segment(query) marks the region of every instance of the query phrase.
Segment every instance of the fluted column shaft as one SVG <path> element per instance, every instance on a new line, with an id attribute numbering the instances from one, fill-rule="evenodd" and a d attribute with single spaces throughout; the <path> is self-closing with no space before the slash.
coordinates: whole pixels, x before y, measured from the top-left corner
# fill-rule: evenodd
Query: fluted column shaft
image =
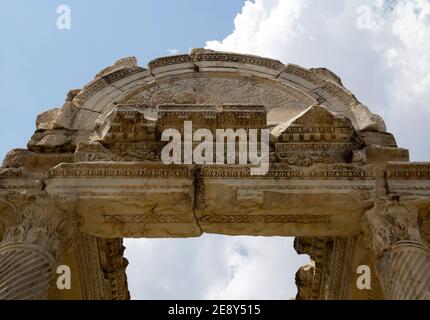
<path id="1" fill-rule="evenodd" d="M 376 266 L 383 291 L 386 299 L 395 300 L 430 300 L 430 253 L 429 249 L 420 236 L 417 213 L 416 208 L 395 202 L 383 203 L 376 206 L 366 214 L 367 220 L 369 227 L 373 254 L 377 265 Z"/>
<path id="2" fill-rule="evenodd" d="M 386 269 L 388 290 L 390 294 L 390 298 L 394 300 L 412 300 L 421 299 L 430 300 L 430 256 L 427 248 L 422 243 L 409 241 L 402 241 L 396 243 L 390 251 L 389 263 Z"/>

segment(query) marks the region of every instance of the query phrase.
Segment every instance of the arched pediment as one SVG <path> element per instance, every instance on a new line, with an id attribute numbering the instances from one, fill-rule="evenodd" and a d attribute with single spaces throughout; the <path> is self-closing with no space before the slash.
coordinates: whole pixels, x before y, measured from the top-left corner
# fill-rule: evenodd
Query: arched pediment
<path id="1" fill-rule="evenodd" d="M 329 110 L 340 113 L 349 118 L 358 130 L 369 128 L 380 131 L 385 131 L 385 124 L 381 118 L 373 114 L 363 105 L 343 86 L 339 78 L 327 69 L 307 69 L 291 64 L 285 65 L 279 61 L 255 56 L 198 49 L 194 49 L 190 54 L 159 58 L 150 62 L 147 68 L 138 67 L 134 59 L 123 59 L 102 71 L 72 99 L 76 108 L 69 124 L 73 129 L 92 129 L 97 118 L 102 117 L 111 111 L 116 104 L 138 106 L 145 109 L 147 114 L 157 117 L 155 112 L 157 105 L 166 103 L 191 104 L 208 104 L 220 106 L 227 103 L 264 105 L 268 111 L 268 124 L 275 124 L 290 120 L 315 103 L 324 104 Z"/>

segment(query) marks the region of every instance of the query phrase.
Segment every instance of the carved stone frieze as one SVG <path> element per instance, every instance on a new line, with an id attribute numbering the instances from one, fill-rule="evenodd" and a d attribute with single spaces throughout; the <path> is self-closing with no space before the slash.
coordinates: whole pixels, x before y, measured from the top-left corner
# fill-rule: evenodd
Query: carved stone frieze
<path id="1" fill-rule="evenodd" d="M 105 145 L 109 145 L 113 143 L 129 142 L 152 141 L 156 141 L 156 122 L 146 118 L 142 110 L 135 107 L 125 106 L 118 106 L 108 114 L 102 123 L 96 124 L 96 131 L 98 135 L 96 139 Z"/>
<path id="2" fill-rule="evenodd" d="M 332 113 L 322 106 L 316 105 L 309 108 L 299 115 L 287 123 L 281 124 L 272 129 L 272 134 L 279 140 L 275 144 L 276 157 L 279 162 L 297 166 L 310 166 L 316 163 L 334 163 L 351 162 L 352 156 L 352 151 L 360 147 L 359 140 L 352 124 L 347 118 Z"/>
<path id="3" fill-rule="evenodd" d="M 160 161 L 160 156 L 163 145 L 162 142 L 155 141 L 153 142 L 150 141 L 146 142 L 122 143 L 118 142 L 111 145 L 107 148 L 100 143 L 95 142 L 91 143 L 80 143 L 77 147 L 74 159 L 75 162 L 87 162 L 110 161 L 124 162 L 137 161 L 147 161 L 151 162 Z"/>

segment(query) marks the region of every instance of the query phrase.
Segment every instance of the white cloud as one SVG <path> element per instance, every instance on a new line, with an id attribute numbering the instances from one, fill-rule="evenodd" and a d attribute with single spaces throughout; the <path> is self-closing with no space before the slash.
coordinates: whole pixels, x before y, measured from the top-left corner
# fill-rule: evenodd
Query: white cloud
<path id="1" fill-rule="evenodd" d="M 173 55 L 178 54 L 179 51 L 177 49 L 173 48 L 174 49 L 167 49 L 167 51 L 169 55 Z"/>
<path id="2" fill-rule="evenodd" d="M 430 6 L 429 0 L 338 0 L 322 1 L 300 0 L 257 0 L 246 2 L 234 22 L 235 30 L 223 40 L 207 41 L 207 47 L 212 49 L 255 54 L 276 58 L 286 63 L 294 63 L 307 67 L 327 67 L 342 77 L 344 83 L 365 104 L 373 111 L 384 117 L 389 129 L 396 137 L 400 146 L 411 149 L 412 160 L 430 160 L 430 142 L 428 131 L 430 120 Z M 290 238 L 237 238 L 206 235 L 199 239 L 126 241 L 127 255 L 131 261 L 128 271 L 133 298 L 196 298 L 241 298 L 280 298 L 287 299 L 295 296 L 294 274 L 298 267 L 306 263 L 309 258 L 296 256 Z M 364 6 L 370 9 L 370 28 L 359 28 L 369 17 L 363 15 L 366 11 L 358 9 Z"/>
<path id="3" fill-rule="evenodd" d="M 126 254 L 130 262 L 127 272 L 129 279 L 129 286 L 133 299 L 289 299 L 295 297 L 296 289 L 292 283 L 294 279 L 294 274 L 301 265 L 306 264 L 309 260 L 308 256 L 291 257 L 292 238 L 230 237 L 206 234 L 199 238 L 185 239 L 163 239 L 125 240 Z"/>
<path id="4" fill-rule="evenodd" d="M 257 0 L 253 2 L 247 0 L 241 12 L 235 19 L 235 30 L 222 41 L 207 41 L 207 47 L 212 49 L 257 54 L 279 59 L 286 63 L 294 63 L 309 67 L 327 67 L 337 73 L 362 102 L 385 119 L 389 129 L 396 137 L 400 146 L 410 149 L 413 160 L 430 160 L 430 139 L 428 139 L 427 126 L 430 120 L 430 69 L 430 2 L 426 0 L 343 0 L 320 1 L 302 0 Z M 369 18 L 373 26 L 367 29 L 356 26 Z M 363 16 L 367 11 L 362 7 L 370 9 L 371 17 Z"/>

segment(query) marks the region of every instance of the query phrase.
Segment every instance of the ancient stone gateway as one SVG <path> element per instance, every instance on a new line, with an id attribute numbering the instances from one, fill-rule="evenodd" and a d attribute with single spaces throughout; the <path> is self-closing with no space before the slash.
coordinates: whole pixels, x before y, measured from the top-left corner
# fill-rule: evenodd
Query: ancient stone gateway
<path id="1" fill-rule="evenodd" d="M 343 86 L 339 77 L 326 69 L 309 69 L 260 57 L 196 49 L 188 55 L 169 56 L 151 61 L 147 69 L 137 66 L 135 58 L 126 58 L 103 70 L 81 90 L 70 91 L 62 108 L 39 114 L 36 131 L 25 149 L 13 150 L 7 154 L 0 171 L 0 299 L 129 299 L 125 270 L 127 263 L 123 256 L 122 237 L 199 237 L 203 232 L 229 235 L 296 236 L 295 247 L 298 252 L 309 254 L 314 262 L 298 270 L 296 279 L 299 299 L 430 299 L 430 265 L 428 244 L 430 240 L 430 163 L 410 163 L 408 150 L 399 148 L 380 117 L 373 114 Z M 182 128 L 184 121 L 192 121 L 195 128 L 270 129 L 270 170 L 264 176 L 251 176 L 249 164 L 165 164 L 160 161 L 160 153 L 165 143 L 159 137 L 165 128 Z M 71 290 L 59 290 L 56 285 L 57 265 L 68 265 L 73 273 Z M 371 290 L 357 288 L 358 266 L 369 266 L 371 271 Z"/>

